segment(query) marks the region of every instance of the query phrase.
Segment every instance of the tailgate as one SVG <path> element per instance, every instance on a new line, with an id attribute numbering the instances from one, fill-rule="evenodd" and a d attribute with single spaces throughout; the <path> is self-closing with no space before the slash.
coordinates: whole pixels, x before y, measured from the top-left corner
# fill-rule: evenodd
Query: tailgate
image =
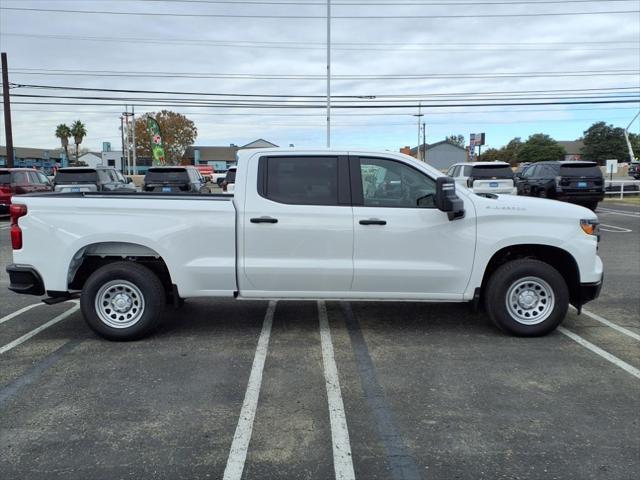
<path id="1" fill-rule="evenodd" d="M 502 192 L 508 191 L 510 193 L 514 187 L 514 183 L 512 179 L 476 179 L 473 183 L 473 191 L 481 190 L 483 192 L 499 191 Z"/>

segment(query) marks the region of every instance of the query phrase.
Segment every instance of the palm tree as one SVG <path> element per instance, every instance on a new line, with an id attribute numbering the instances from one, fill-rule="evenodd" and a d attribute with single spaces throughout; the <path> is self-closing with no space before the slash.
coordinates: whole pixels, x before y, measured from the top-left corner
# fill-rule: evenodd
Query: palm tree
<path id="1" fill-rule="evenodd" d="M 60 124 L 56 127 L 55 136 L 60 139 L 63 148 L 67 159 L 67 162 L 69 158 L 68 149 L 69 139 L 72 135 L 71 129 L 65 124 Z"/>
<path id="2" fill-rule="evenodd" d="M 85 126 L 79 119 L 72 124 L 71 129 L 71 134 L 73 135 L 76 148 L 76 163 L 78 162 L 79 144 L 81 144 L 83 139 L 87 134 L 87 131 Z"/>

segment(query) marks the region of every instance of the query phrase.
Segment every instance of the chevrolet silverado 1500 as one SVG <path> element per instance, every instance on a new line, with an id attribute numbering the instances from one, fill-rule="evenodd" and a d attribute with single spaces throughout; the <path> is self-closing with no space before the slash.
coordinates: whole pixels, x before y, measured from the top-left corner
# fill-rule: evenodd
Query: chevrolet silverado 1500
<path id="1" fill-rule="evenodd" d="M 104 337 L 116 340 L 137 339 L 149 333 L 157 326 L 163 307 L 190 297 L 227 297 L 241 299 L 295 299 L 423 301 L 428 302 L 471 302 L 475 307 L 484 306 L 493 323 L 514 335 L 533 336 L 549 333 L 564 319 L 570 302 L 578 308 L 599 295 L 604 269 L 597 254 L 598 228 L 597 215 L 583 207 L 542 199 L 500 195 L 477 195 L 427 165 L 404 155 L 386 152 L 277 149 L 239 151 L 234 195 L 171 194 L 102 192 L 33 194 L 17 198 L 11 208 L 11 233 L 14 263 L 7 267 L 13 292 L 48 296 L 49 303 L 80 295 L 81 311 L 90 328 Z"/>

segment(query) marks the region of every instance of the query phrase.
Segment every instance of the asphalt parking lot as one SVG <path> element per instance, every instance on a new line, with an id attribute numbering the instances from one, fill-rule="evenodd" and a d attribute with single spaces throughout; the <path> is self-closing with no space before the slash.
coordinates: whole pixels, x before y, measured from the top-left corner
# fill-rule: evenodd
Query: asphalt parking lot
<path id="1" fill-rule="evenodd" d="M 162 328 L 151 338 L 131 343 L 113 343 L 98 338 L 86 327 L 74 303 L 38 305 L 38 298 L 14 295 L 6 289 L 8 280 L 3 268 L 11 259 L 7 220 L 0 221 L 0 455 L 0 478 L 7 479 L 238 479 L 570 479 L 636 479 L 640 471 L 640 207 L 606 202 L 597 211 L 603 228 L 600 253 L 605 265 L 605 284 L 600 297 L 579 316 L 572 310 L 560 330 L 544 338 L 528 339 L 509 337 L 494 329 L 484 314 L 473 314 L 468 305 L 434 305 L 421 303 L 257 302 L 189 300 L 181 310 L 168 311 Z"/>

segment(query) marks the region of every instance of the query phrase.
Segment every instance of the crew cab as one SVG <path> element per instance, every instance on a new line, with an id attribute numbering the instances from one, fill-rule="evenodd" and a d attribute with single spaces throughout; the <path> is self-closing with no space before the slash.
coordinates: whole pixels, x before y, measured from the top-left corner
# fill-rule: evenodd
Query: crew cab
<path id="1" fill-rule="evenodd" d="M 459 185 L 467 187 L 477 194 L 516 194 L 517 192 L 514 186 L 514 173 L 507 162 L 470 162 L 454 164 L 450 168 L 447 174 L 455 180 Z"/>
<path id="2" fill-rule="evenodd" d="M 479 196 L 424 163 L 402 154 L 362 151 L 256 149 L 239 152 L 234 195 L 167 194 L 102 192 L 34 194 L 22 197 L 11 208 L 13 263 L 7 267 L 12 292 L 46 296 L 49 304 L 80 295 L 81 310 L 88 325 L 101 336 L 115 340 L 129 340 L 147 335 L 157 326 L 165 304 L 179 305 L 184 298 L 199 297 L 250 299 L 311 299 L 377 301 L 469 302 L 475 307 L 484 306 L 495 325 L 512 334 L 526 336 L 545 335 L 563 321 L 570 302 L 578 308 L 599 295 L 604 269 L 597 254 L 598 224 L 596 214 L 582 207 L 540 199 L 498 195 Z"/>

